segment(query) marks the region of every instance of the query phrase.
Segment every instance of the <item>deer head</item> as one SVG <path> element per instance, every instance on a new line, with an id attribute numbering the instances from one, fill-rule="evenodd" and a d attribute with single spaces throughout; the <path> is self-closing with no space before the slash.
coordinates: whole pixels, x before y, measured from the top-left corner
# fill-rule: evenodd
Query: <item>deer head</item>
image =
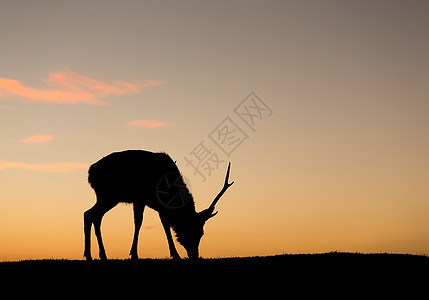
<path id="1" fill-rule="evenodd" d="M 194 259 L 199 257 L 199 251 L 198 251 L 200 240 L 204 233 L 203 228 L 207 220 L 215 216 L 219 212 L 214 212 L 217 203 L 221 197 L 226 191 L 234 182 L 229 183 L 230 164 L 229 162 L 226 175 L 224 185 L 222 189 L 214 199 L 211 204 L 208 208 L 198 213 L 185 224 L 178 224 L 176 228 L 176 232 L 178 241 L 183 245 L 187 252 L 190 259 Z M 177 228 L 177 227 L 183 227 L 184 228 Z"/>

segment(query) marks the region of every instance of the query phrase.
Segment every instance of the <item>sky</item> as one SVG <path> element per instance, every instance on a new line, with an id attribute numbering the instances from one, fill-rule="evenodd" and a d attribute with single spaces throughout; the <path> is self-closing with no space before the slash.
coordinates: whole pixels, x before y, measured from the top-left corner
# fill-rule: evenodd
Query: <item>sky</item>
<path id="1" fill-rule="evenodd" d="M 55 258 L 83 259 L 83 212 L 95 204 L 95 194 L 86 181 L 88 166 L 112 152 L 131 149 L 167 152 L 177 163 L 194 197 L 197 211 L 207 208 L 223 184 L 227 163 L 231 162 L 230 180 L 236 181 L 218 203 L 219 215 L 207 222 L 199 253 L 204 257 L 220 257 L 337 251 L 382 252 L 429 254 L 429 83 L 429 4 L 424 1 L 48 1 L 2 0 L 0 8 L 0 260 Z M 104 216 L 102 230 L 107 257 L 128 259 L 133 235 L 132 205 L 120 204 Z M 146 208 L 138 247 L 139 257 L 169 257 L 167 241 L 156 211 Z M 94 235 L 92 256 L 99 257 Z M 184 249 L 176 243 L 179 254 L 186 256 Z"/>

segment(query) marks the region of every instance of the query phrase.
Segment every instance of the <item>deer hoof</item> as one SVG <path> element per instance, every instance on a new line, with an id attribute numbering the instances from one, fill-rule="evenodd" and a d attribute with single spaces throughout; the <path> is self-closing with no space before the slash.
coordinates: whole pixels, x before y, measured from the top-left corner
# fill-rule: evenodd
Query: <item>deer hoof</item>
<path id="1" fill-rule="evenodd" d="M 172 259 L 177 261 L 182 259 L 181 258 L 178 254 L 176 255 L 172 255 Z"/>

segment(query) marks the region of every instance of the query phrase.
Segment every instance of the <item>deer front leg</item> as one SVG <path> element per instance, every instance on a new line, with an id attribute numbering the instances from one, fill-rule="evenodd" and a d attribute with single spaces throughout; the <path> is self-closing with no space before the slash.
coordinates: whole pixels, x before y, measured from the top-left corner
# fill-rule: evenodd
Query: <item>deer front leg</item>
<path id="1" fill-rule="evenodd" d="M 165 233 L 167 237 L 170 252 L 170 256 L 174 259 L 181 259 L 181 258 L 176 249 L 174 243 L 171 233 L 170 226 L 169 222 L 166 219 L 166 218 L 160 215 L 160 217 Z"/>

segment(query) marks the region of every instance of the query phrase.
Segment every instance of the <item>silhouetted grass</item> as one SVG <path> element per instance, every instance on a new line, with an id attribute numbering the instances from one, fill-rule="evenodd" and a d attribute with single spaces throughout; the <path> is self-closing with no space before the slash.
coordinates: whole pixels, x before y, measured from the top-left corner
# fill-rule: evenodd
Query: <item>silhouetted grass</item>
<path id="1" fill-rule="evenodd" d="M 107 296 L 112 288 L 123 291 L 131 285 L 135 287 L 152 287 L 164 292 L 179 292 L 188 293 L 190 288 L 194 292 L 203 285 L 209 290 L 236 291 L 236 295 L 240 295 L 244 291 L 251 295 L 255 289 L 265 293 L 267 290 L 283 292 L 292 290 L 303 295 L 331 295 L 333 291 L 343 297 L 343 291 L 348 291 L 348 296 L 370 292 L 374 296 L 374 291 L 383 298 L 386 290 L 393 292 L 398 288 L 409 291 L 411 285 L 416 292 L 427 283 L 422 284 L 429 269 L 429 257 L 420 255 L 379 253 L 373 254 L 331 252 L 318 254 L 287 254 L 259 257 L 238 257 L 191 260 L 185 259 L 178 261 L 167 259 L 141 259 L 137 261 L 117 259 L 104 261 L 96 260 L 89 262 L 82 260 L 53 259 L 43 260 L 28 260 L 0 263 L 0 274 L 12 284 L 19 282 L 31 283 L 37 286 L 59 286 L 68 291 L 72 285 L 76 291 L 93 288 L 96 293 L 101 289 Z M 7 285 L 3 279 L 3 287 Z"/>
<path id="2" fill-rule="evenodd" d="M 328 252 L 330 253 L 306 254 L 285 254 L 269 256 L 241 257 L 215 258 L 209 258 L 194 260 L 184 259 L 180 260 L 162 259 L 140 259 L 136 261 L 127 259 L 110 259 L 106 261 L 101 261 L 96 259 L 88 262 L 84 260 L 53 259 L 31 260 L 27 260 L 8 262 L 0 262 L 0 268 L 18 266 L 32 266 L 36 267 L 63 266 L 69 266 L 87 268 L 100 266 L 121 267 L 130 267 L 134 266 L 149 267 L 159 267 L 182 266 L 187 267 L 198 266 L 202 267 L 219 266 L 258 266 L 300 268 L 306 267 L 313 268 L 321 267 L 338 268 L 371 268 L 382 267 L 387 268 L 410 267 L 429 267 L 429 257 L 424 255 L 384 253 L 370 253 Z"/>

